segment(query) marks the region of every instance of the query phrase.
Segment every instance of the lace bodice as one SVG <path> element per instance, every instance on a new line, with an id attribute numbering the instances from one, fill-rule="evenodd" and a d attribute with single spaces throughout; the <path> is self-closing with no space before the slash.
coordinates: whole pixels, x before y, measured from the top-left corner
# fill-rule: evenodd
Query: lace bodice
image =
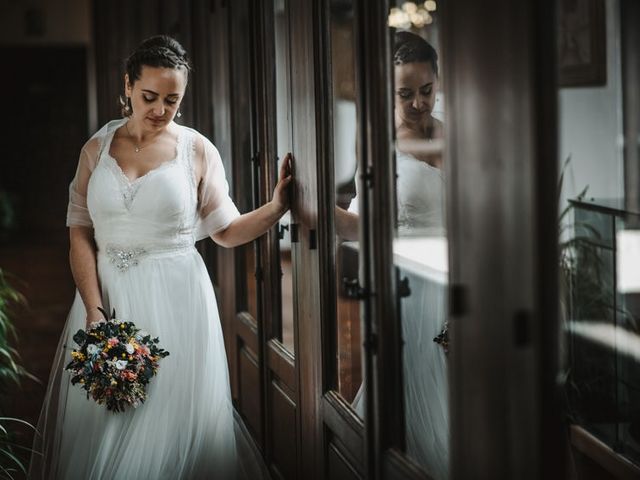
<path id="1" fill-rule="evenodd" d="M 396 188 L 398 215 L 397 220 L 400 235 L 417 233 L 442 234 L 445 226 L 445 187 L 444 172 L 437 168 L 433 167 L 409 154 L 396 149 Z M 358 182 L 356 182 L 356 197 L 352 199 L 349 208 L 349 212 L 358 213 Z"/>
<path id="2" fill-rule="evenodd" d="M 202 135 L 190 128 L 180 126 L 176 147 L 176 156 L 133 181 L 126 177 L 115 158 L 109 155 L 111 142 L 116 130 L 128 120 L 124 119 L 110 122 L 88 141 L 82 150 L 76 175 L 71 183 L 67 222 L 68 226 L 92 226 L 99 250 L 121 246 L 153 246 L 156 250 L 192 245 L 195 241 L 224 229 L 240 214 L 228 194 L 228 186 L 220 156 L 216 148 Z M 196 170 L 202 173 L 200 179 L 196 178 Z"/>

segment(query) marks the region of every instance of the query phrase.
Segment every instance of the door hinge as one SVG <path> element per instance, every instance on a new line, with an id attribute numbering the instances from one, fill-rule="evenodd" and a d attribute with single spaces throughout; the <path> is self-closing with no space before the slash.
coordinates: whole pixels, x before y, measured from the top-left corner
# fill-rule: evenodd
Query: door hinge
<path id="1" fill-rule="evenodd" d="M 368 339 L 367 339 L 363 342 L 363 346 L 365 350 L 365 351 L 369 351 L 373 354 L 376 354 L 378 350 L 378 335 L 375 333 L 371 333 Z"/>
<path id="2" fill-rule="evenodd" d="M 365 173 L 361 173 L 361 177 L 365 182 L 366 186 L 369 188 L 373 188 L 374 182 L 374 176 L 373 169 L 371 166 L 367 167 Z"/>
<path id="3" fill-rule="evenodd" d="M 513 324 L 514 332 L 514 342 L 517 347 L 525 347 L 529 345 L 530 341 L 530 320 L 531 316 L 529 312 L 525 310 L 518 310 L 514 315 L 513 319 L 514 325 Z"/>
<path id="4" fill-rule="evenodd" d="M 309 249 L 314 251 L 317 247 L 317 233 L 315 229 L 310 229 L 309 232 Z"/>
<path id="5" fill-rule="evenodd" d="M 468 305 L 468 291 L 467 287 L 459 284 L 455 284 L 450 286 L 450 316 L 462 316 L 467 314 L 469 310 Z"/>
<path id="6" fill-rule="evenodd" d="M 292 223 L 290 224 L 290 228 L 291 242 L 296 244 L 299 240 L 298 239 L 298 224 Z"/>

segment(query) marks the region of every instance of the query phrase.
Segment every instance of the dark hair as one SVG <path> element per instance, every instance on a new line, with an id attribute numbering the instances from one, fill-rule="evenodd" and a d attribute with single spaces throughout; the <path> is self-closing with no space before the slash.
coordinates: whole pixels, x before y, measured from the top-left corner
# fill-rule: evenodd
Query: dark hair
<path id="1" fill-rule="evenodd" d="M 126 60 L 125 65 L 125 69 L 132 84 L 140 78 L 141 72 L 143 66 L 172 68 L 179 69 L 184 68 L 186 73 L 192 70 L 186 51 L 178 41 L 173 38 L 166 35 L 157 35 L 144 40 L 129 56 Z"/>
<path id="2" fill-rule="evenodd" d="M 178 41 L 173 38 L 166 35 L 157 35 L 144 40 L 129 56 L 125 62 L 125 70 L 128 76 L 129 82 L 133 85 L 140 77 L 143 66 L 172 68 L 177 69 L 184 69 L 185 73 L 188 79 L 188 74 L 192 69 L 186 51 Z M 130 116 L 132 112 L 131 107 L 130 100 L 120 96 L 120 103 L 123 117 Z"/>
<path id="3" fill-rule="evenodd" d="M 408 31 L 399 31 L 395 33 L 394 42 L 394 65 L 400 65 L 417 62 L 421 62 L 430 63 L 436 76 L 438 75 L 438 67 L 437 63 L 438 57 L 436 50 L 424 39 L 418 35 Z"/>

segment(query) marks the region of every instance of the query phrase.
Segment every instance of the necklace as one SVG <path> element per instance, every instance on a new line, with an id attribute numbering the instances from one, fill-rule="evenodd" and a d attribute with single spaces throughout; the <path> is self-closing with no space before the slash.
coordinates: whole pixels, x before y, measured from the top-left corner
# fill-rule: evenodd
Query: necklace
<path id="1" fill-rule="evenodd" d="M 148 143 L 145 145 L 140 145 L 136 144 L 133 136 L 130 132 L 128 127 L 128 123 L 129 122 L 125 123 L 125 127 L 129 136 L 132 140 L 134 143 L 134 149 L 136 153 L 138 153 L 144 148 L 149 145 L 152 141 Z"/>

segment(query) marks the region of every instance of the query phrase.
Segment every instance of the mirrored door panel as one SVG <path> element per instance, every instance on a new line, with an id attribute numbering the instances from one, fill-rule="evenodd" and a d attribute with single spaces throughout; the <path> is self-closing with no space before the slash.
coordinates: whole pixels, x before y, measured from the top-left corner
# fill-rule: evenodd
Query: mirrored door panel
<path id="1" fill-rule="evenodd" d="M 425 2 L 392 2 L 388 17 L 391 39 L 392 87 L 395 142 L 395 238 L 393 244 L 393 255 L 401 326 L 404 423 L 404 448 L 407 457 L 435 480 L 449 479 L 449 408 L 447 354 L 450 347 L 448 333 L 448 248 L 446 224 L 446 159 L 444 155 L 444 131 L 446 123 L 439 30 L 439 2 L 432 0 Z"/>
<path id="2" fill-rule="evenodd" d="M 289 15 L 286 0 L 274 0 L 273 5 L 273 24 L 275 63 L 275 97 L 277 172 L 283 160 L 292 149 L 291 63 L 290 52 L 290 40 Z M 294 309 L 293 286 L 292 249 L 292 235 L 295 242 L 297 224 L 292 222 L 291 212 L 287 212 L 281 219 L 278 226 L 278 244 L 281 280 L 280 281 L 280 321 L 276 328 L 275 335 L 289 352 L 294 353 Z"/>
<path id="3" fill-rule="evenodd" d="M 360 219 L 358 215 L 358 199 L 356 193 L 357 157 L 357 132 L 358 126 L 355 71 L 355 14 L 353 1 L 334 0 L 329 2 L 330 84 L 331 129 L 333 160 L 333 202 L 335 206 L 335 241 L 333 245 L 335 262 L 335 353 L 335 381 L 333 387 L 358 414 L 362 416 L 364 405 L 362 366 L 361 313 L 360 301 L 358 297 L 360 252 L 359 245 Z"/>

